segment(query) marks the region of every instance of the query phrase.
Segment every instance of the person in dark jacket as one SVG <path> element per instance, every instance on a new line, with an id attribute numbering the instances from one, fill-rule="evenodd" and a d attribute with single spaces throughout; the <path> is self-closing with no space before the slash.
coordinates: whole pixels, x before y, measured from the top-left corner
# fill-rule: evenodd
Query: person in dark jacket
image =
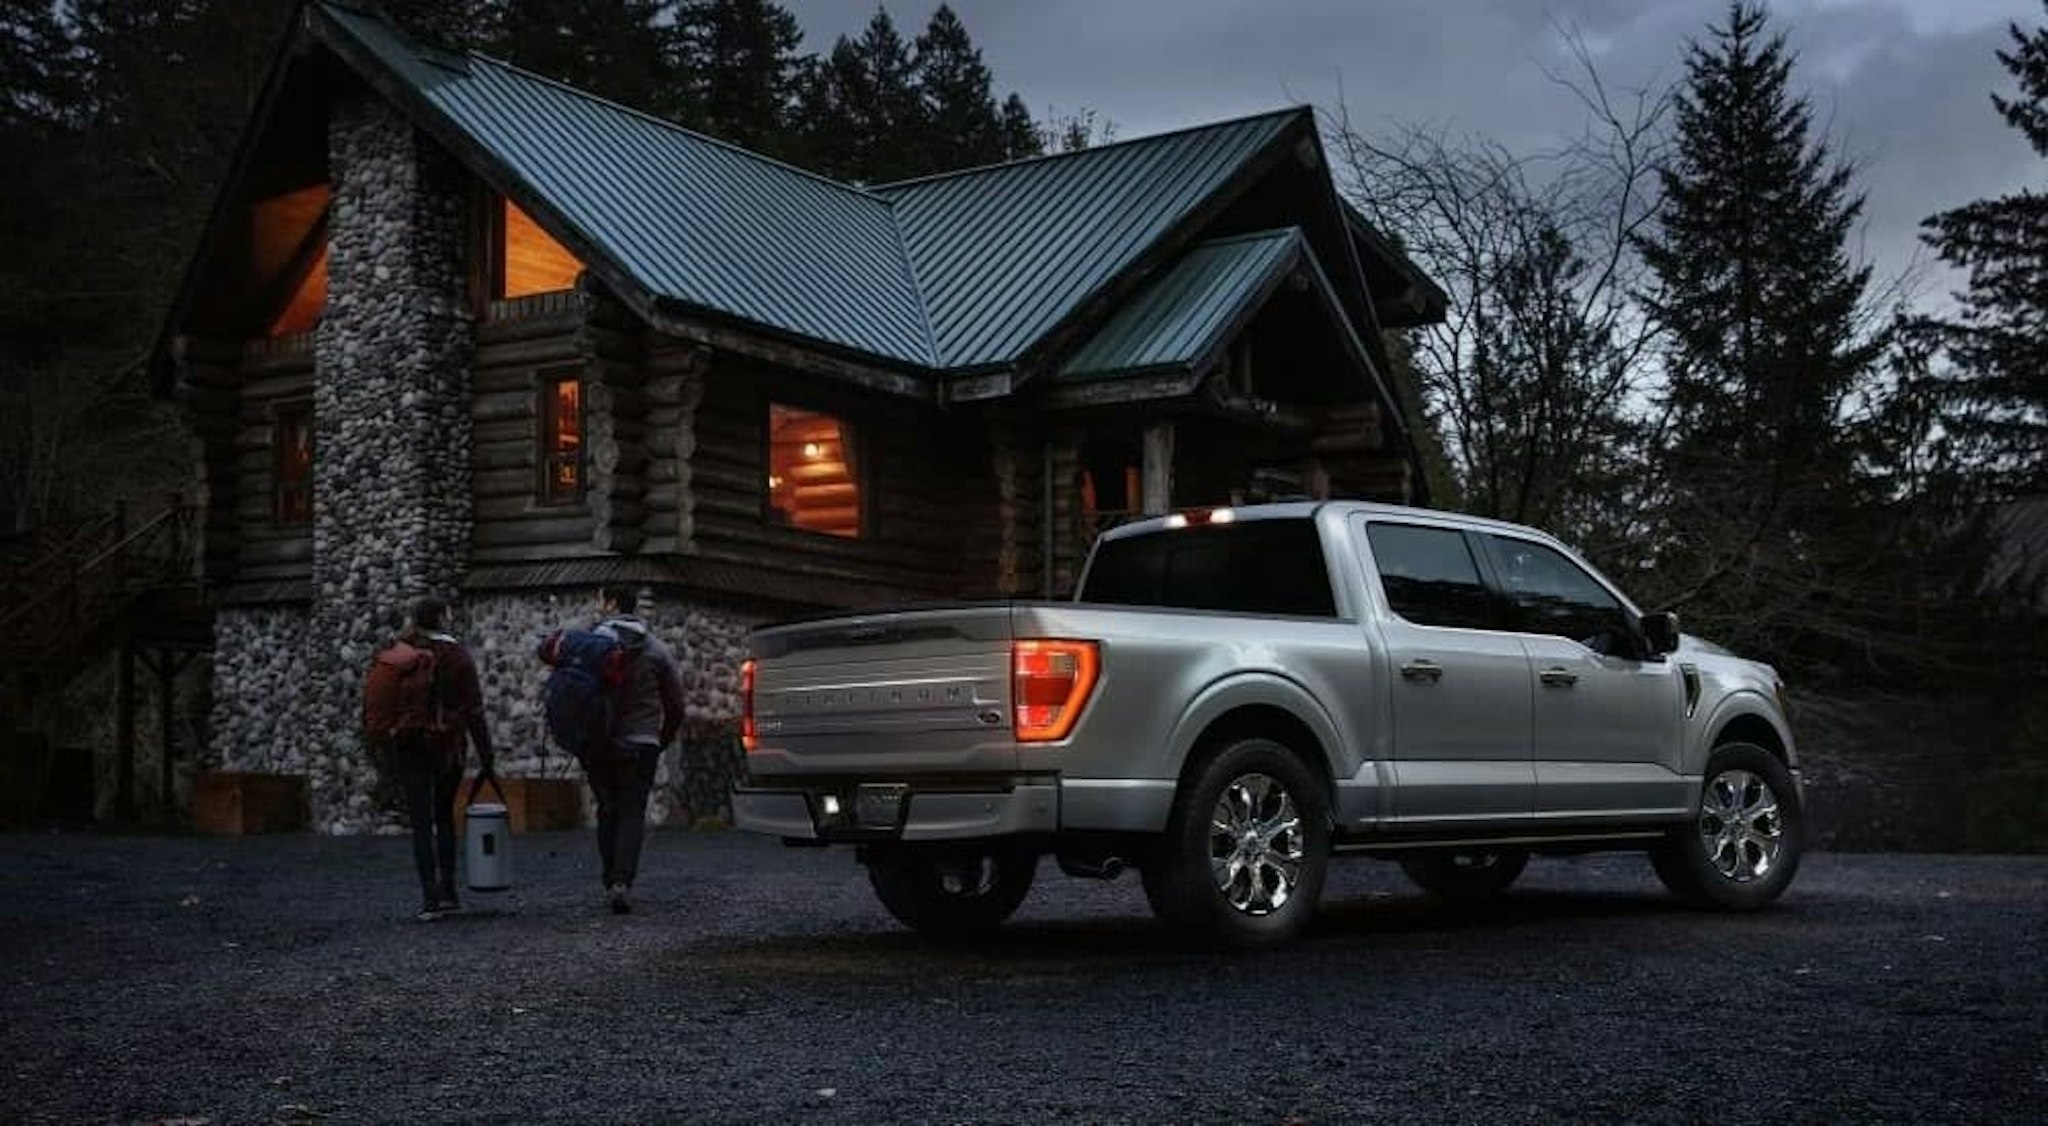
<path id="1" fill-rule="evenodd" d="M 395 640 L 434 654 L 433 695 L 439 713 L 430 732 L 401 737 L 386 751 L 404 792 L 411 829 L 415 864 L 423 892 L 422 920 L 430 920 L 460 909 L 455 887 L 456 850 L 454 812 L 469 743 L 476 749 L 481 777 L 494 774 L 495 754 L 485 716 L 476 664 L 466 648 L 447 631 L 448 605 L 431 596 L 414 603 L 409 620 Z"/>
<path id="2" fill-rule="evenodd" d="M 597 806 L 597 836 L 606 900 L 613 913 L 625 914 L 632 910 L 631 890 L 636 878 L 645 834 L 646 810 L 662 753 L 677 736 L 684 717 L 683 691 L 678 667 L 673 653 L 635 612 L 638 597 L 631 587 L 607 584 L 599 592 L 600 619 L 593 631 L 616 639 L 626 651 L 623 680 L 611 693 L 610 753 L 587 755 L 584 769 Z M 543 660 L 547 660 L 557 634 L 542 643 Z"/>

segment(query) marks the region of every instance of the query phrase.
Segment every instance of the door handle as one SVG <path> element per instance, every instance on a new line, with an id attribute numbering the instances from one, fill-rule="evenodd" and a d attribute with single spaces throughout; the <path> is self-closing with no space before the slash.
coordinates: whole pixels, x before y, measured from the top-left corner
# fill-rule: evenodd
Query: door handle
<path id="1" fill-rule="evenodd" d="M 1544 685 L 1569 687 L 1574 686 L 1578 678 L 1577 674 L 1563 668 L 1552 668 L 1543 670 L 1539 674 L 1539 679 Z"/>
<path id="2" fill-rule="evenodd" d="M 1404 679 L 1419 681 L 1424 680 L 1435 681 L 1441 678 L 1443 671 L 1441 666 L 1433 662 L 1425 660 L 1415 660 L 1402 665 L 1400 671 Z"/>

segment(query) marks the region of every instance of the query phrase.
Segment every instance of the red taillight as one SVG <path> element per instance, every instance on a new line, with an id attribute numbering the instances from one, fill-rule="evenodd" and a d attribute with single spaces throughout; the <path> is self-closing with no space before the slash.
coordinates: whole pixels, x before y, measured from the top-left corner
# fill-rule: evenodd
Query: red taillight
<path id="1" fill-rule="evenodd" d="M 1019 640 L 1013 643 L 1013 730 L 1019 742 L 1048 742 L 1063 739 L 1070 733 L 1095 686 L 1099 670 L 1097 643 L 1090 641 L 1046 640 Z"/>
<path id="2" fill-rule="evenodd" d="M 740 672 L 741 683 L 740 688 L 742 704 L 741 734 L 744 750 L 751 751 L 757 747 L 757 740 L 754 706 L 754 693 L 756 662 L 752 659 L 744 660 Z"/>

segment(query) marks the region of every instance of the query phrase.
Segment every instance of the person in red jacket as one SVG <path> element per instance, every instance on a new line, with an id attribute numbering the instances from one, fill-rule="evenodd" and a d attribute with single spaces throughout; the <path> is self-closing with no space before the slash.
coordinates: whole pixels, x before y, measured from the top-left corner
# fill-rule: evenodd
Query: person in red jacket
<path id="1" fill-rule="evenodd" d="M 378 654 L 366 687 L 366 724 L 370 741 L 393 770 L 402 786 L 411 827 L 414 859 L 423 894 L 419 918 L 427 921 L 460 908 L 455 886 L 455 803 L 466 760 L 467 743 L 476 747 L 481 777 L 494 774 L 495 754 L 485 716 L 476 664 L 466 648 L 447 630 L 448 605 L 431 596 L 417 601 L 403 630 Z M 422 689 L 382 688 L 380 683 L 401 683 L 415 675 L 423 681 Z M 425 692 L 417 706 L 407 699 L 407 692 Z"/>

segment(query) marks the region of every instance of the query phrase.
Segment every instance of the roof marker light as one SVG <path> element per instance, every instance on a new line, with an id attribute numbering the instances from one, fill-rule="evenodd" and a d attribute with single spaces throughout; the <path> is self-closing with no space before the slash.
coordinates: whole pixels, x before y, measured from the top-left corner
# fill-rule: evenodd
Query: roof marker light
<path id="1" fill-rule="evenodd" d="M 1164 526 L 1170 529 L 1178 529 L 1188 526 L 1189 520 L 1185 514 L 1175 513 L 1165 517 Z"/>
<path id="2" fill-rule="evenodd" d="M 1209 524 L 1224 524 L 1234 522 L 1235 514 L 1231 508 L 1218 508 L 1209 513 L 1208 520 Z"/>

